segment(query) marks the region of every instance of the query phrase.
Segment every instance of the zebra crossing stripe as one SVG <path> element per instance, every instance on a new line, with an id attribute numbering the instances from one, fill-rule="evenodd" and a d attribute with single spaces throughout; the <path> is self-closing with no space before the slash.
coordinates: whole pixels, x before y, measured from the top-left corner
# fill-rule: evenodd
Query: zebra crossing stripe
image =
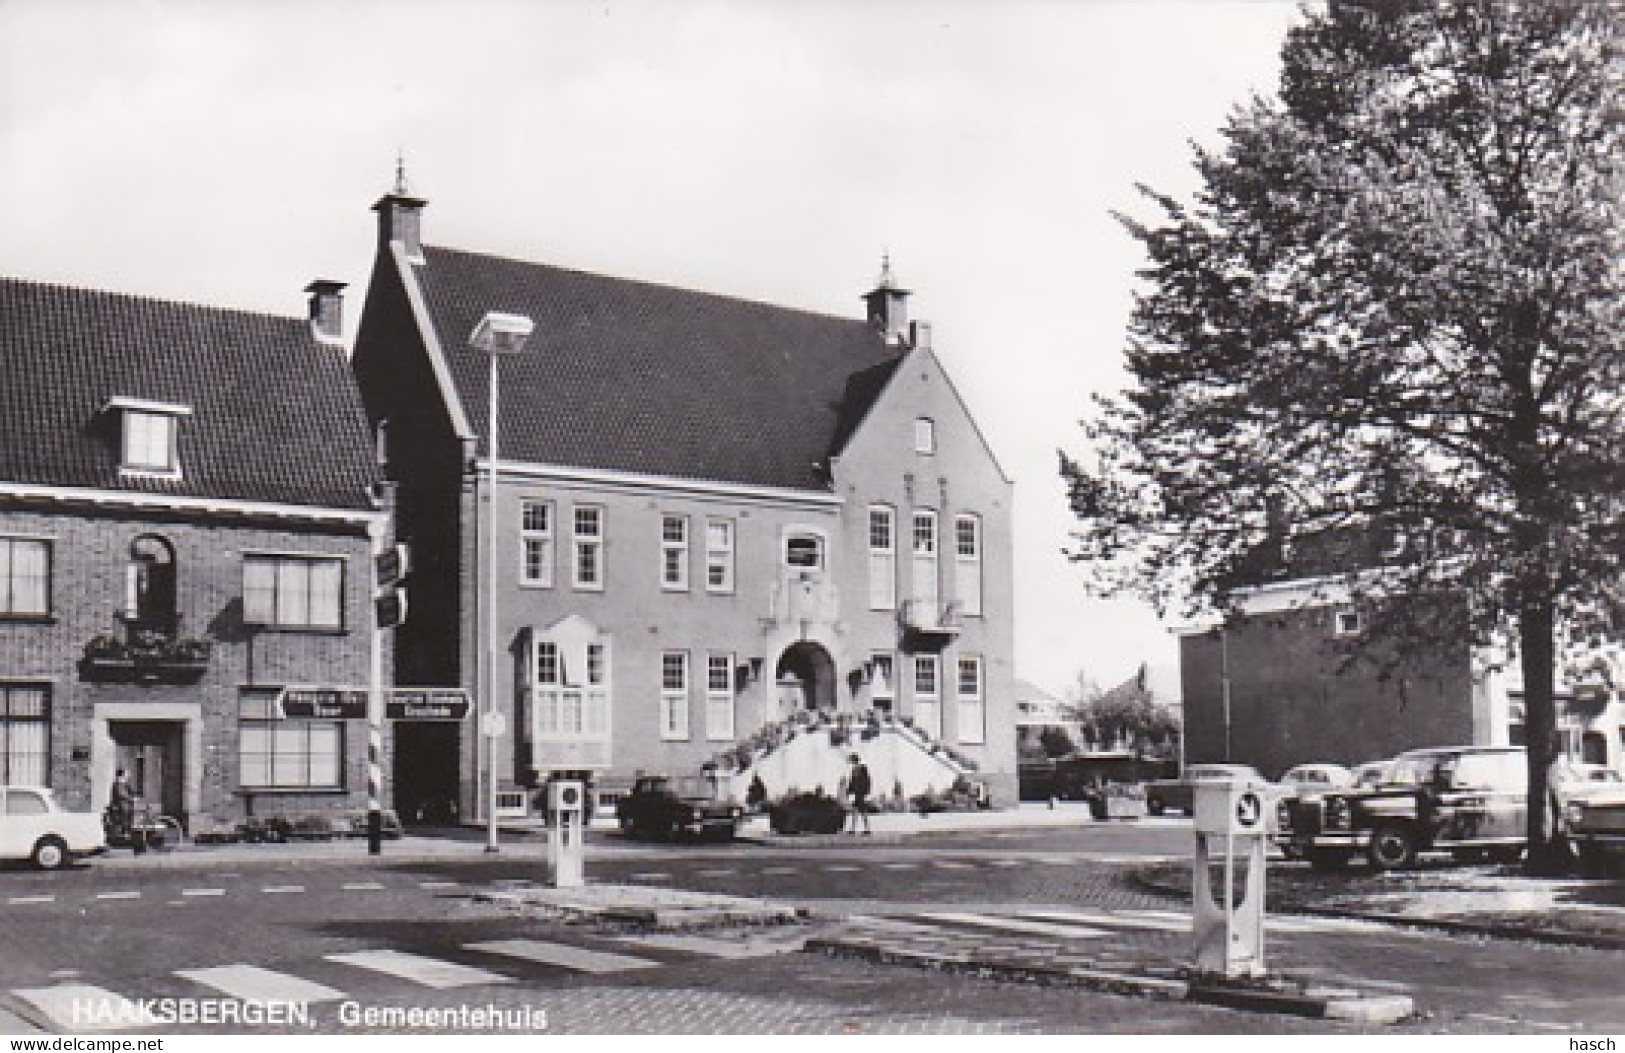
<path id="1" fill-rule="evenodd" d="M 619 941 L 655 948 L 710 956 L 725 959 L 742 959 L 773 956 L 800 950 L 805 942 L 805 935 L 785 940 L 775 940 L 753 937 L 742 939 L 728 939 L 692 934 L 655 933 L 651 934 L 616 937 Z"/>
<path id="2" fill-rule="evenodd" d="M 595 974 L 618 972 L 653 967 L 661 964 L 653 960 L 583 948 L 570 945 L 523 939 L 513 939 L 465 944 L 464 949 L 493 954 Z"/>
<path id="3" fill-rule="evenodd" d="M 411 953 L 389 950 L 373 950 L 324 955 L 325 959 L 399 977 L 424 986 L 437 989 L 513 982 L 511 978 L 484 970 Z"/>
<path id="4" fill-rule="evenodd" d="M 259 1002 L 316 1002 L 342 999 L 346 996 L 339 990 L 294 976 L 246 964 L 240 964 L 191 970 L 178 970 L 176 975 L 244 1001 Z"/>
<path id="5" fill-rule="evenodd" d="M 65 984 L 46 988 L 14 989 L 12 993 L 35 1006 L 58 1028 L 69 1032 L 88 1031 L 125 1031 L 133 1028 L 154 1026 L 156 1022 L 146 1018 L 139 1004 L 111 991 L 91 985 Z"/>
<path id="6" fill-rule="evenodd" d="M 1109 935 L 1106 930 L 1078 925 L 1065 925 L 1049 922 L 1031 921 L 1016 917 L 982 915 L 969 913 L 944 912 L 919 915 L 931 920 L 998 930 L 1002 931 L 1077 938 L 1097 938 Z"/>

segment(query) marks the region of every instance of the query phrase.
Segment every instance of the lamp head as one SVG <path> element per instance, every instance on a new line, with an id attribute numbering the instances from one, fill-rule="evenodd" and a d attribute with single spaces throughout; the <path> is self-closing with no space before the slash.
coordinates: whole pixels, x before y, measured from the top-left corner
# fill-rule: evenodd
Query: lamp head
<path id="1" fill-rule="evenodd" d="M 492 311 L 485 314 L 470 336 L 470 342 L 473 347 L 490 354 L 513 354 L 522 352 L 535 327 L 534 320 L 522 315 Z"/>

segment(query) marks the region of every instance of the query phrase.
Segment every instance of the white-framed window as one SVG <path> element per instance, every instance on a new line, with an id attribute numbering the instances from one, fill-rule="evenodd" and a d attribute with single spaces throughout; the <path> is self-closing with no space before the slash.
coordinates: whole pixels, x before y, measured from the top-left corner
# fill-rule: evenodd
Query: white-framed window
<path id="1" fill-rule="evenodd" d="M 685 651 L 668 651 L 661 654 L 661 685 L 660 728 L 661 738 L 665 740 L 686 740 L 690 737 L 689 728 L 689 654 Z"/>
<path id="2" fill-rule="evenodd" d="M 734 589 L 735 559 L 734 521 L 724 518 L 711 518 L 706 521 L 706 588 L 708 592 L 721 594 L 732 593 Z"/>
<path id="3" fill-rule="evenodd" d="M 539 741 L 600 740 L 607 734 L 609 705 L 608 660 L 606 645 L 602 642 L 589 643 L 571 659 L 568 651 L 553 640 L 538 638 L 534 643 L 530 687 L 533 737 Z M 579 663 L 584 659 L 584 668 L 570 669 L 571 661 Z"/>
<path id="4" fill-rule="evenodd" d="M 912 561 L 912 599 L 923 608 L 922 615 L 933 620 L 939 597 L 937 513 L 933 510 L 923 509 L 913 511 L 911 539 Z"/>
<path id="5" fill-rule="evenodd" d="M 663 515 L 661 521 L 661 586 L 666 591 L 686 591 L 689 587 L 689 518 L 681 515 Z"/>
<path id="6" fill-rule="evenodd" d="M 42 617 L 50 615 L 51 593 L 52 546 L 50 541 L 36 538 L 0 537 L 0 619 Z"/>
<path id="7" fill-rule="evenodd" d="M 810 571 L 822 571 L 825 567 L 825 556 L 824 539 L 822 535 L 811 531 L 794 531 L 785 535 L 784 564 L 789 568 Z"/>
<path id="8" fill-rule="evenodd" d="M 977 744 L 985 742 L 985 713 L 983 667 L 981 656 L 961 656 L 957 662 L 957 738 L 960 743 Z"/>
<path id="9" fill-rule="evenodd" d="M 580 590 L 602 590 L 604 586 L 603 548 L 604 538 L 604 510 L 601 506 L 578 505 L 573 507 L 572 535 L 573 549 L 573 561 L 572 586 Z"/>
<path id="10" fill-rule="evenodd" d="M 734 668 L 735 656 L 731 653 L 720 653 L 714 652 L 707 655 L 706 715 L 706 739 L 717 741 L 730 741 L 735 737 Z"/>
<path id="11" fill-rule="evenodd" d="M 1364 628 L 1364 618 L 1361 611 L 1349 608 L 1335 610 L 1334 615 L 1334 634 L 1340 636 L 1358 635 Z"/>
<path id="12" fill-rule="evenodd" d="M 551 587 L 554 582 L 555 549 L 553 519 L 553 505 L 551 501 L 522 497 L 520 517 L 520 581 L 524 586 Z"/>
<path id="13" fill-rule="evenodd" d="M 890 652 L 872 652 L 869 661 L 870 702 L 874 708 L 890 711 L 894 710 L 897 687 L 894 655 Z"/>
<path id="14" fill-rule="evenodd" d="M 964 615 L 978 616 L 983 613 L 982 571 L 982 533 L 980 516 L 972 514 L 962 514 L 955 517 L 955 597 L 959 612 Z"/>
<path id="15" fill-rule="evenodd" d="M 279 629 L 343 630 L 344 560 L 338 557 L 276 554 L 245 554 L 243 560 L 243 593 L 244 621 L 249 624 Z"/>
<path id="16" fill-rule="evenodd" d="M 915 452 L 921 454 L 932 454 L 936 452 L 936 437 L 934 421 L 926 416 L 915 419 L 914 430 L 914 444 Z"/>
<path id="17" fill-rule="evenodd" d="M 123 412 L 122 443 L 122 467 L 128 471 L 170 474 L 178 472 L 177 441 L 176 443 L 178 418 L 174 413 L 127 409 Z"/>
<path id="18" fill-rule="evenodd" d="M 894 508 L 886 505 L 872 505 L 868 511 L 869 587 L 869 605 L 871 610 L 890 610 L 896 607 L 896 517 Z"/>
<path id="19" fill-rule="evenodd" d="M 913 670 L 913 708 L 916 724 L 932 738 L 941 738 L 940 684 L 939 679 L 939 657 L 935 655 L 915 655 L 912 662 Z"/>
<path id="20" fill-rule="evenodd" d="M 0 683 L 0 784 L 50 786 L 50 729 L 51 723 L 50 688 L 47 684 Z"/>
<path id="21" fill-rule="evenodd" d="M 342 721 L 300 720 L 280 720 L 275 704 L 279 688 L 243 688 L 240 695 L 238 756 L 240 786 L 251 789 L 324 790 L 343 788 L 344 729 Z"/>

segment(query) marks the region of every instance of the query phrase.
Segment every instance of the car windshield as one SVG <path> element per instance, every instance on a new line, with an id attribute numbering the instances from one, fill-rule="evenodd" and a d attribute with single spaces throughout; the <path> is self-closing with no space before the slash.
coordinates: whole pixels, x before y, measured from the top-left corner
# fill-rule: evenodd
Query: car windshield
<path id="1" fill-rule="evenodd" d="M 685 799 L 712 799 L 715 795 L 715 787 L 712 781 L 702 776 L 681 776 L 671 780 L 668 785 L 669 789 L 679 797 Z"/>
<path id="2" fill-rule="evenodd" d="M 1518 752 L 1455 753 L 1402 756 L 1395 761 L 1383 779 L 1384 785 L 1447 785 L 1454 788 L 1483 788 L 1516 789 L 1527 786 L 1526 756 Z"/>

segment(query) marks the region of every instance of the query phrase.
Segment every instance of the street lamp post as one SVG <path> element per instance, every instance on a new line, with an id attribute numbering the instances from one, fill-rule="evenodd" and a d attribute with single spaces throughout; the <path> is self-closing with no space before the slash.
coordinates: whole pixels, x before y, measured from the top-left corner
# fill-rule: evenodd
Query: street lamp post
<path id="1" fill-rule="evenodd" d="M 487 453 L 488 459 L 485 542 L 487 559 L 485 619 L 486 655 L 484 720 L 480 735 L 485 742 L 487 853 L 499 852 L 497 816 L 497 741 L 501 733 L 496 682 L 500 658 L 497 631 L 498 564 L 496 556 L 497 538 L 496 522 L 498 445 L 498 362 L 501 355 L 521 353 L 534 329 L 534 323 L 529 317 L 499 312 L 487 312 L 470 335 L 470 345 L 487 354 L 489 361 L 489 392 Z"/>

